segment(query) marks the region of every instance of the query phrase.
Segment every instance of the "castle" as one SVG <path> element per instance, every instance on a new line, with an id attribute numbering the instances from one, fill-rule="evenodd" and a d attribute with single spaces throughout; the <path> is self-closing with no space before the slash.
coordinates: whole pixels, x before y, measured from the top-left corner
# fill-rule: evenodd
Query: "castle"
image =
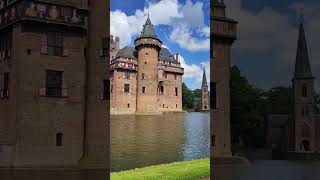
<path id="1" fill-rule="evenodd" d="M 134 47 L 127 46 L 121 49 L 119 47 L 119 37 L 115 37 L 115 40 L 111 35 L 110 48 L 110 68 L 111 72 L 110 77 L 110 87 L 111 101 L 110 110 L 111 114 L 161 114 L 165 112 L 182 112 L 182 78 L 184 71 L 179 61 L 179 54 L 172 55 L 167 48 L 162 47 L 162 42 L 157 36 L 154 30 L 153 24 L 148 16 L 141 33 L 134 41 Z"/>
<path id="2" fill-rule="evenodd" d="M 272 114 L 268 116 L 268 145 L 275 151 L 280 152 L 311 153 L 315 153 L 320 151 L 320 110 L 316 103 L 314 85 L 315 78 L 312 74 L 309 58 L 303 22 L 301 21 L 299 31 L 298 43 L 297 48 L 294 73 L 292 80 L 293 100 L 293 104 L 289 105 L 293 108 L 290 114 Z"/>
<path id="3" fill-rule="evenodd" d="M 109 135 L 108 126 L 109 82 L 106 65 L 109 60 L 108 53 L 108 19 L 107 15 L 109 4 L 105 1 L 83 0 L 57 0 L 53 1 L 37 0 L 26 0 L 14 1 L 0 0 L 0 119 L 0 167 L 15 168 L 30 168 L 39 169 L 43 167 L 50 168 L 66 168 L 89 167 L 93 170 L 100 167 L 105 178 L 108 161 L 108 143 Z"/>

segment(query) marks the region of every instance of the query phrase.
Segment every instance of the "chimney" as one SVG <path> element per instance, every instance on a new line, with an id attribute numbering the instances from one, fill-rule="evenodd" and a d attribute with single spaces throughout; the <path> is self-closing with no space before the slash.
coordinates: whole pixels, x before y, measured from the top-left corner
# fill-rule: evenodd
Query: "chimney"
<path id="1" fill-rule="evenodd" d="M 116 50 L 119 50 L 120 48 L 120 41 L 119 43 L 120 40 L 118 36 L 116 36 L 115 39 L 115 46 Z"/>
<path id="2" fill-rule="evenodd" d="M 176 53 L 176 61 L 179 62 L 179 55 L 180 54 Z"/>

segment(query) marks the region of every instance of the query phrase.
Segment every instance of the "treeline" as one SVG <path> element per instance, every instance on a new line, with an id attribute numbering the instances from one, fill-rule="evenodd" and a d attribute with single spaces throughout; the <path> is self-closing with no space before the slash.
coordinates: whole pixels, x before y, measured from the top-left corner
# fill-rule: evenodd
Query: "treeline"
<path id="1" fill-rule="evenodd" d="M 232 144 L 235 146 L 239 146 L 255 148 L 264 146 L 266 142 L 267 128 L 267 116 L 270 114 L 289 114 L 291 111 L 293 97 L 292 99 L 292 91 L 291 87 L 275 87 L 269 90 L 263 90 L 255 87 L 248 82 L 247 78 L 241 75 L 241 70 L 236 66 L 231 67 L 231 130 Z"/>
<path id="2" fill-rule="evenodd" d="M 197 89 L 193 90 L 189 89 L 185 84 L 184 82 L 182 85 L 182 100 L 183 108 L 184 110 L 188 109 L 192 109 L 194 104 L 194 99 L 197 98 L 201 98 L 201 89 Z"/>

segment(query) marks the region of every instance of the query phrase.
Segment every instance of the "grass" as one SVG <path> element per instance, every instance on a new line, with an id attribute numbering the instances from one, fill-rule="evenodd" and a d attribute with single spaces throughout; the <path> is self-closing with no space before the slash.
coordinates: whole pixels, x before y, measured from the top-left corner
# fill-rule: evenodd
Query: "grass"
<path id="1" fill-rule="evenodd" d="M 197 180 L 206 177 L 210 176 L 210 162 L 209 158 L 205 158 L 207 159 L 202 159 L 190 161 L 178 162 L 169 164 L 165 164 L 153 166 L 131 170 L 124 171 L 111 173 L 111 180 Z"/>

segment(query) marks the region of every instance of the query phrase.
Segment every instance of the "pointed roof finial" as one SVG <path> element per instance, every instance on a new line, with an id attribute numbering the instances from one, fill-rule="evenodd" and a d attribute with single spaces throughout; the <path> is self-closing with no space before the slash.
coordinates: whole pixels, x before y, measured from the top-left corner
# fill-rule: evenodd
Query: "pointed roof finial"
<path id="1" fill-rule="evenodd" d="M 300 24 L 303 24 L 303 7 L 301 7 L 300 10 Z"/>
<path id="2" fill-rule="evenodd" d="M 202 83 L 202 87 L 207 87 L 208 86 L 207 83 L 206 74 L 205 70 L 205 66 L 203 64 L 203 76 Z"/>
<path id="3" fill-rule="evenodd" d="M 298 43 L 296 55 L 295 69 L 294 74 L 294 78 L 313 78 L 312 74 L 309 60 L 307 44 L 304 28 L 303 22 L 301 20 L 300 24 L 299 31 Z"/>
<path id="4" fill-rule="evenodd" d="M 149 14 L 148 12 L 148 17 L 143 27 L 143 29 L 141 33 L 140 37 L 148 37 L 157 38 L 157 37 L 154 30 L 153 25 L 150 19 Z"/>

